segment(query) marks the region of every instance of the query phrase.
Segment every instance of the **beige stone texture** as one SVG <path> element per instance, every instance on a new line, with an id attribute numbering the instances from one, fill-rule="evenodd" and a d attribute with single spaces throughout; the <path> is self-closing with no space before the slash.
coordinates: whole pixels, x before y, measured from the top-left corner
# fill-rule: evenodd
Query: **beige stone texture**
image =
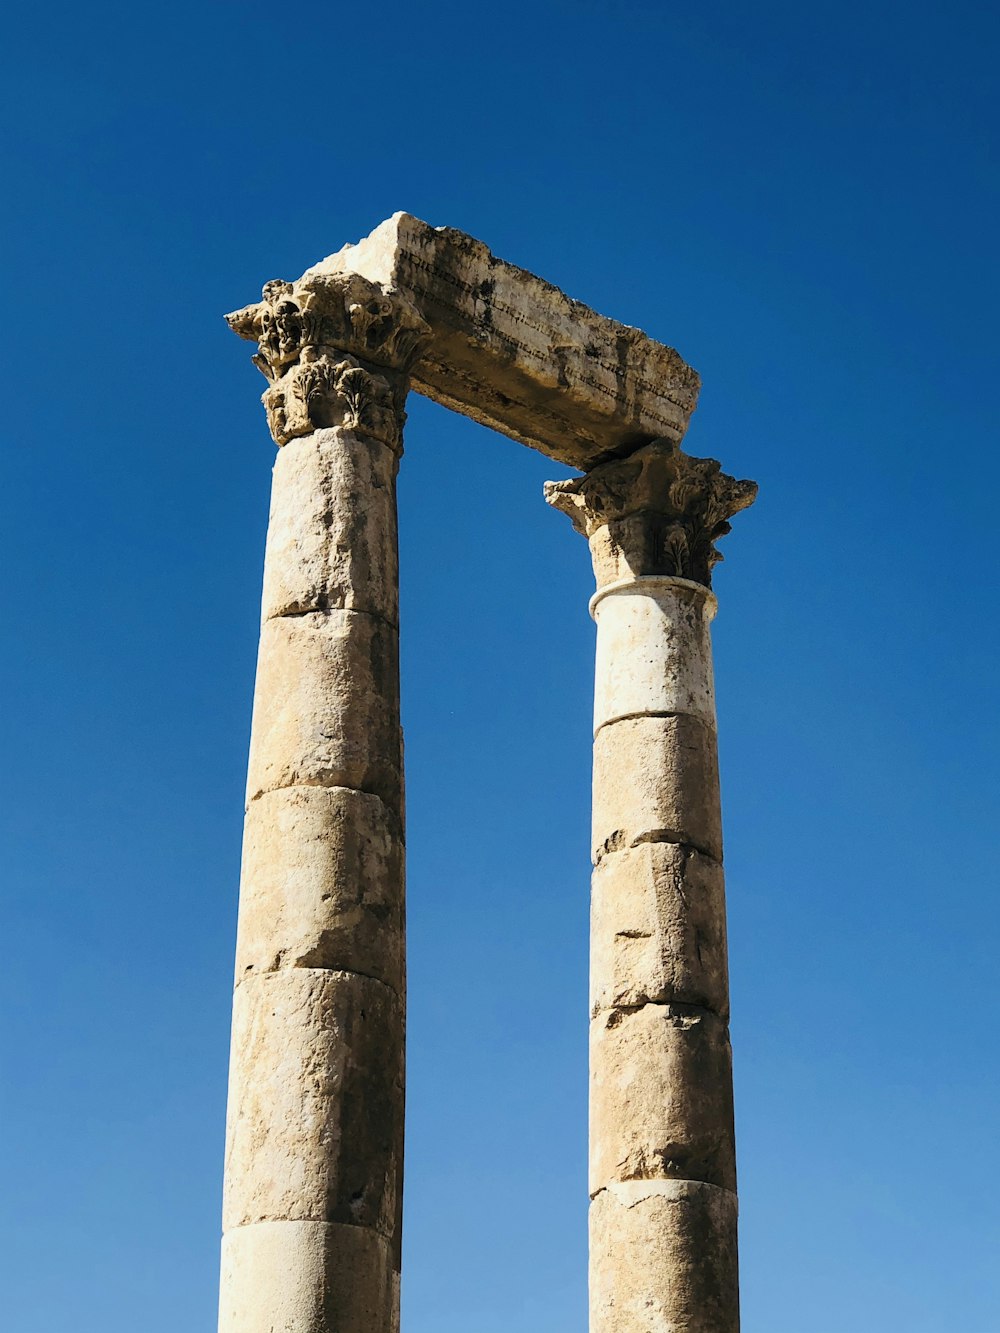
<path id="1" fill-rule="evenodd" d="M 591 1023 L 590 1131 L 590 1195 L 611 1183 L 634 1179 L 682 1179 L 697 1180 L 736 1190 L 731 1055 L 727 1026 L 718 1016 L 692 1006 L 648 1004 L 635 1011 L 603 1011 Z"/>
<path id="2" fill-rule="evenodd" d="M 401 814 L 402 761 L 399 719 L 398 634 L 390 625 L 365 613 L 334 610 L 266 621 L 261 629 L 248 770 L 248 801 L 274 788 L 296 785 L 344 786 L 378 795 L 396 815 Z"/>
<path id="3" fill-rule="evenodd" d="M 715 598 L 700 586 L 672 578 L 651 576 L 634 579 L 598 594 L 590 603 L 598 627 L 595 678 L 594 732 L 607 723 L 623 718 L 656 714 L 684 713 L 700 718 L 708 727 L 715 728 L 715 704 L 710 622 L 715 610 Z"/>
<path id="4" fill-rule="evenodd" d="M 265 793 L 249 805 L 245 822 L 236 959 L 236 979 L 283 968 L 320 968 L 361 973 L 384 983 L 401 996 L 405 991 L 404 850 L 399 820 L 375 795 L 340 787 L 290 787 Z"/>
<path id="5" fill-rule="evenodd" d="M 721 865 L 690 847 L 674 843 L 646 843 L 604 857 L 593 873 L 591 906 L 590 985 L 592 1015 L 615 1008 L 635 1008 L 648 1002 L 695 1004 L 728 1018 L 728 968 L 724 877 Z"/>
<path id="6" fill-rule="evenodd" d="M 381 983 L 355 974 L 306 969 L 292 969 L 249 977 L 235 989 L 224 1200 L 224 1229 L 265 1221 L 312 1220 L 372 1228 L 389 1239 L 398 1234 L 403 1144 L 403 1023 L 401 999 Z"/>
<path id="7" fill-rule="evenodd" d="M 604 1190 L 594 1199 L 590 1211 L 590 1333 L 739 1333 L 739 1314 L 737 1259 L 737 1202 L 733 1193 L 710 1185 L 686 1181 L 649 1182 L 633 1181 Z"/>
<path id="8" fill-rule="evenodd" d="M 608 462 L 579 477 L 545 484 L 545 501 L 568 516 L 577 531 L 588 538 L 598 588 L 629 578 L 641 576 L 672 576 L 711 588 L 712 570 L 723 558 L 715 543 L 730 531 L 730 517 L 752 504 L 758 490 L 756 483 L 722 474 L 718 461 L 687 456 L 674 438 L 658 437 L 623 457 Z"/>
<path id="9" fill-rule="evenodd" d="M 602 727 L 595 737 L 592 830 L 592 848 L 595 865 L 606 855 L 643 842 L 670 841 L 686 843 L 718 860 L 722 859 L 722 838 L 716 736 L 714 730 L 692 715 L 641 717 L 621 720 Z"/>
<path id="10" fill-rule="evenodd" d="M 630 451 L 651 436 L 681 439 L 697 400 L 700 379 L 676 352 L 634 328 L 602 316 L 533 275 L 494 256 L 480 241 L 451 228 L 433 228 L 406 213 L 397 213 L 357 245 L 347 246 L 306 272 L 303 282 L 345 273 L 360 274 L 387 291 L 402 290 L 430 327 L 430 333 L 411 369 L 412 385 L 418 392 L 571 466 L 587 469 L 600 460 Z"/>
<path id="11" fill-rule="evenodd" d="M 371 1229 L 309 1220 L 290 1222 L 266 1222 L 232 1230 L 222 1241 L 222 1272 L 219 1333 L 399 1333 L 399 1278 L 389 1241 Z"/>
<path id="12" fill-rule="evenodd" d="M 265 284 L 260 301 L 226 316 L 228 324 L 241 337 L 259 344 L 253 360 L 270 384 L 262 398 L 272 436 L 279 445 L 323 429 L 334 428 L 361 432 L 400 451 L 407 369 L 430 331 L 404 293 L 388 290 L 355 273 L 311 273 L 296 282 L 275 279 Z"/>
<path id="13" fill-rule="evenodd" d="M 262 608 L 263 618 L 305 612 L 347 609 L 371 613 L 394 625 L 398 625 L 398 567 L 396 521 L 396 453 L 372 437 L 346 430 L 324 430 L 291 440 L 276 455 L 266 551 Z"/>

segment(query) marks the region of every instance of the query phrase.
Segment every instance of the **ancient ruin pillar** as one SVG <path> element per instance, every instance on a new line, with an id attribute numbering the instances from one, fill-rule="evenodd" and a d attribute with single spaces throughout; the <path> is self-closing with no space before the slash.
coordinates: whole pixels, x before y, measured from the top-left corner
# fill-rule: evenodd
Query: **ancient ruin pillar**
<path id="1" fill-rule="evenodd" d="M 395 490 L 408 371 L 426 328 L 406 299 L 360 277 L 313 270 L 297 283 L 269 282 L 261 302 L 227 318 L 237 334 L 260 342 L 256 362 L 271 383 L 263 398 L 277 453 L 265 561 L 262 624 L 253 714 L 238 933 L 225 1171 L 220 1333 L 394 1333 L 398 1326 L 404 1090 L 404 888 L 402 748 L 399 713 L 397 536 Z"/>
<path id="2" fill-rule="evenodd" d="M 568 482 L 547 484 L 546 496 L 589 540 L 598 587 L 590 607 L 598 626 L 594 729 L 590 1123 L 590 1333 L 735 1333 L 739 1326 L 736 1223 L 737 1211 L 725 911 L 714 695 L 709 624 L 717 606 L 710 585 L 715 539 L 729 531 L 728 518 L 752 502 L 757 486 L 724 476 L 715 462 L 690 458 L 662 439 Z"/>

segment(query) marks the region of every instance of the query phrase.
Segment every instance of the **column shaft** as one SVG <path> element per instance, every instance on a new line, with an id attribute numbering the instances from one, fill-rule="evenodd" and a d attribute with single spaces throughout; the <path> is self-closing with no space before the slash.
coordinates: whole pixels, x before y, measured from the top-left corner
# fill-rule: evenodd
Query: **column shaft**
<path id="1" fill-rule="evenodd" d="M 277 453 L 265 564 L 263 618 L 253 716 L 238 935 L 225 1180 L 221 1333 L 380 1333 L 398 1328 L 404 1089 L 404 890 L 402 754 L 399 715 L 395 485 L 396 451 L 356 430 L 330 429 L 293 439 Z"/>
<path id="2" fill-rule="evenodd" d="M 738 1328 L 735 1169 L 724 889 L 709 621 L 716 605 L 708 589 L 677 578 L 639 577 L 604 588 L 591 602 L 598 629 L 595 712 L 591 966 L 590 1148 L 592 1333 L 733 1333 Z"/>

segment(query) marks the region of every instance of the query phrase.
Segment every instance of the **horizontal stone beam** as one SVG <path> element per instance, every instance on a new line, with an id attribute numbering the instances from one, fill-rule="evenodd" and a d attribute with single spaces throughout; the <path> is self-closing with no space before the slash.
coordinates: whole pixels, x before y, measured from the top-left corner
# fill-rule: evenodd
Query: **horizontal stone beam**
<path id="1" fill-rule="evenodd" d="M 350 272 L 405 293 L 430 327 L 431 335 L 411 374 L 412 386 L 419 392 L 569 466 L 586 471 L 599 462 L 631 452 L 655 437 L 680 442 L 695 406 L 701 380 L 674 350 L 648 337 L 639 330 L 600 315 L 533 274 L 495 257 L 483 243 L 453 228 L 433 228 L 407 213 L 396 213 L 358 244 L 346 246 L 303 276 Z"/>

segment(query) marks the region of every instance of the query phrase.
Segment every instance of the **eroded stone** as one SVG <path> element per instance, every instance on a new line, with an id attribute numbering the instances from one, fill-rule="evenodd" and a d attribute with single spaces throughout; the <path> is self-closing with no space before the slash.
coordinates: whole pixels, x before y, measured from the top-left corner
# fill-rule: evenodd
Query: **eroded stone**
<path id="1" fill-rule="evenodd" d="M 722 837 L 716 738 L 714 730 L 693 715 L 661 716 L 624 719 L 602 727 L 595 736 L 592 829 L 592 848 L 595 865 L 606 855 L 643 842 L 669 841 L 686 843 L 721 861 Z"/>
<path id="2" fill-rule="evenodd" d="M 688 456 L 671 437 L 655 439 L 624 458 L 594 468 L 587 475 L 545 485 L 546 501 L 569 516 L 575 528 L 589 539 L 598 588 L 625 578 L 655 575 L 680 577 L 710 587 L 713 567 L 724 558 L 714 544 L 731 530 L 729 518 L 752 503 L 757 493 L 757 483 L 724 475 L 718 461 Z"/>
<path id="3" fill-rule="evenodd" d="M 592 879 L 590 973 L 592 1014 L 616 1008 L 635 1008 L 648 1002 L 699 1005 L 727 1018 L 729 1007 L 724 876 L 721 865 L 688 846 L 672 843 L 647 843 L 605 856 L 595 869 Z"/>
<path id="4" fill-rule="evenodd" d="M 482 242 L 451 228 L 433 228 L 406 213 L 397 213 L 359 243 L 345 247 L 306 272 L 303 281 L 344 273 L 360 273 L 383 289 L 404 291 L 430 327 L 430 335 L 410 370 L 416 391 L 572 466 L 584 469 L 659 435 L 679 440 L 687 427 L 701 385 L 697 375 L 676 352 L 634 328 L 598 314 L 536 276 L 494 256 Z"/>
<path id="5" fill-rule="evenodd" d="M 225 1230 L 263 1221 L 314 1220 L 373 1228 L 389 1239 L 398 1234 L 403 1142 L 403 1022 L 400 998 L 378 981 L 351 973 L 295 969 L 249 976 L 236 987 L 234 1003 L 224 1203 Z"/>
<path id="6" fill-rule="evenodd" d="M 223 1239 L 219 1333 L 399 1333 L 399 1272 L 389 1240 L 367 1228 L 309 1220 L 290 1222 L 265 1222 L 232 1230 Z"/>
<path id="7" fill-rule="evenodd" d="M 590 1212 L 590 1333 L 739 1333 L 737 1252 L 737 1200 L 729 1191 L 691 1181 L 631 1182 L 604 1190 L 592 1202 Z"/>
<path id="8" fill-rule="evenodd" d="M 225 317 L 236 334 L 259 345 L 253 360 L 270 383 L 262 398 L 272 436 L 279 445 L 321 429 L 336 427 L 363 432 L 396 448 L 401 448 L 402 404 L 407 388 L 406 371 L 430 331 L 404 293 L 387 289 L 357 273 L 311 271 L 295 282 L 273 280 L 264 285 L 261 300 Z"/>
<path id="9" fill-rule="evenodd" d="M 655 714 L 684 713 L 700 718 L 709 728 L 715 728 L 715 704 L 710 625 L 716 606 L 714 597 L 698 585 L 667 577 L 641 577 L 593 599 L 591 606 L 598 626 L 595 677 L 594 729 L 621 718 Z"/>
<path id="10" fill-rule="evenodd" d="M 718 1016 L 691 1006 L 648 1004 L 635 1011 L 602 1011 L 591 1023 L 590 1121 L 591 1125 L 590 1190 L 592 1196 L 610 1183 L 638 1179 L 678 1179 L 697 1180 L 736 1190 L 731 1057 L 727 1026 Z"/>
<path id="11" fill-rule="evenodd" d="M 265 621 L 260 638 L 248 773 L 247 800 L 279 787 L 298 785 L 344 786 L 378 795 L 395 814 L 401 813 L 402 769 L 398 684 L 398 635 L 382 620 L 355 611 L 336 610 Z"/>
<path id="12" fill-rule="evenodd" d="M 339 787 L 288 787 L 265 793 L 249 805 L 245 823 L 236 962 L 237 982 L 253 973 L 304 967 L 357 972 L 375 978 L 402 996 L 405 982 L 404 907 L 404 847 L 398 818 L 375 795 Z"/>
<path id="13" fill-rule="evenodd" d="M 262 610 L 263 618 L 335 609 L 365 611 L 398 625 L 398 566 L 396 520 L 396 454 L 373 438 L 350 431 L 323 430 L 291 441 L 276 455 L 266 550 Z"/>

